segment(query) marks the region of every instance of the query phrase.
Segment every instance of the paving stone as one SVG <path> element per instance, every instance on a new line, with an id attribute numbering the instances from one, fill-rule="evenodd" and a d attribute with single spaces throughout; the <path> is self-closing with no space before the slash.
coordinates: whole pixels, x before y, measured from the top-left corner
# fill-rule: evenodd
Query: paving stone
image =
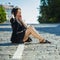
<path id="1" fill-rule="evenodd" d="M 38 43 L 39 41 L 39 40 L 31 36 L 31 37 L 33 41 L 30 43 L 25 44 L 25 46 L 24 46 L 24 51 L 23 50 L 22 59 L 21 60 L 60 60 L 60 35 L 57 35 L 57 34 L 51 34 L 51 33 L 47 33 L 47 32 L 39 31 L 39 33 L 46 39 L 52 42 L 51 44 L 40 44 Z M 10 44 L 11 42 L 10 42 L 11 33 L 12 33 L 11 31 L 2 31 L 0 32 L 0 60 L 13 60 L 11 59 L 16 50 L 17 50 L 18 45 L 12 45 Z M 57 30 L 55 30 L 56 33 L 59 33 L 59 32 L 57 32 Z M 14 60 L 19 60 L 19 59 L 14 59 Z M 52 29 L 50 31 L 52 31 L 53 32 Z M 8 43 L 6 44 L 6 43 Z M 56 28 L 57 29 L 57 28 Z M 5 44 L 4 43 L 5 43 Z"/>
<path id="2" fill-rule="evenodd" d="M 11 34 L 11 32 L 0 32 L 0 60 L 11 60 L 12 57 L 16 50 L 18 46 L 19 45 L 11 44 L 10 40 Z"/>

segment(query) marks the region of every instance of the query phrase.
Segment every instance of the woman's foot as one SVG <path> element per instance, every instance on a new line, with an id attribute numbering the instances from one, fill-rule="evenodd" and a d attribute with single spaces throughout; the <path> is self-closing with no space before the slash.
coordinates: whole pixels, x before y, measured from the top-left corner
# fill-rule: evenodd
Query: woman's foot
<path id="1" fill-rule="evenodd" d="M 51 42 L 47 40 L 42 39 L 44 40 L 40 41 L 41 44 L 46 44 L 47 43 L 51 44 Z"/>
<path id="2" fill-rule="evenodd" d="M 27 40 L 23 40 L 23 42 L 31 42 L 32 40 L 29 36 Z"/>

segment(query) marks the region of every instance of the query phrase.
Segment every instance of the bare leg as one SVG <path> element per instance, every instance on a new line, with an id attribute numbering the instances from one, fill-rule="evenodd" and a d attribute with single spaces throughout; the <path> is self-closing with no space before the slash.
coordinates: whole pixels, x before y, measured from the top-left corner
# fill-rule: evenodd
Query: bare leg
<path id="1" fill-rule="evenodd" d="M 28 38 L 30 34 L 31 35 L 38 39 L 39 39 L 40 43 L 42 41 L 43 43 L 44 39 L 42 36 L 39 35 L 41 34 L 37 33 L 30 25 L 29 29 L 28 27 L 25 33 L 24 40 L 23 38 L 24 43 Z"/>

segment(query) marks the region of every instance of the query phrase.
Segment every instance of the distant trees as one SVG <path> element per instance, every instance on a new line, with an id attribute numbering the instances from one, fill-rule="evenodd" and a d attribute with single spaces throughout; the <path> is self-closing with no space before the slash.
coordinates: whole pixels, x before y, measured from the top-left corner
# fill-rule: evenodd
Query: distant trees
<path id="1" fill-rule="evenodd" d="M 2 23 L 7 20 L 6 17 L 6 13 L 4 8 L 1 4 L 0 6 L 0 23 Z"/>
<path id="2" fill-rule="evenodd" d="M 40 0 L 41 2 L 41 6 L 39 8 L 39 12 L 40 16 L 38 16 L 38 21 L 41 23 L 60 23 L 60 0 Z"/>

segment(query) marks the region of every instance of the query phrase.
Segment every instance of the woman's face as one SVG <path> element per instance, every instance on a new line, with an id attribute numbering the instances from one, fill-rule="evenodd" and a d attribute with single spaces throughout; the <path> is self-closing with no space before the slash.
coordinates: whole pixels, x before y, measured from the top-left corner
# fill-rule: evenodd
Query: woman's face
<path id="1" fill-rule="evenodd" d="M 17 11 L 16 17 L 18 20 L 22 19 L 21 14 L 21 10 L 19 8 Z"/>

